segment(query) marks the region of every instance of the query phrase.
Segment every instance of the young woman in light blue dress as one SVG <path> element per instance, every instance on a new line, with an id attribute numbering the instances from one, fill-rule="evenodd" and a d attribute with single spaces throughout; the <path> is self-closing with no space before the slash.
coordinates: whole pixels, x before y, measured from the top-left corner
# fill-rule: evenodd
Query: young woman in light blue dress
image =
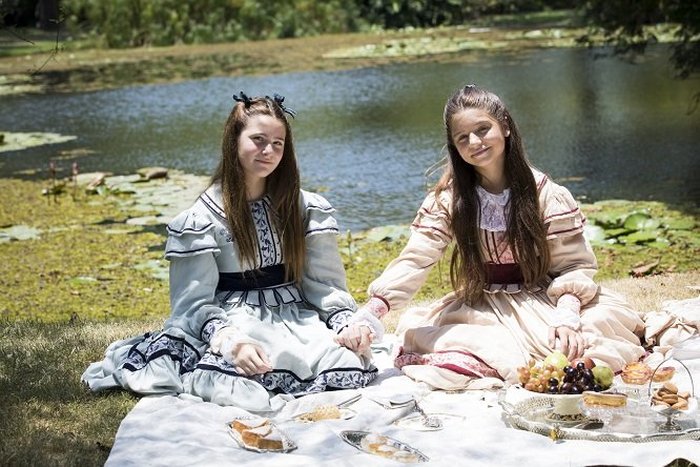
<path id="1" fill-rule="evenodd" d="M 320 195 L 302 190 L 288 117 L 295 114 L 284 105 L 282 96 L 250 98 L 241 92 L 224 128 L 221 160 L 209 186 L 191 207 L 174 218 L 167 227 L 168 235 L 165 258 L 170 261 L 170 292 L 171 314 L 161 331 L 113 343 L 108 347 L 104 360 L 90 365 L 81 378 L 94 391 L 120 386 L 140 394 L 172 394 L 187 393 L 221 405 L 231 405 L 258 412 L 278 410 L 291 397 L 327 390 L 364 387 L 378 375 L 366 352 L 359 352 L 383 332 L 380 323 L 369 313 L 356 314 L 357 305 L 347 290 L 344 268 L 337 247 L 338 230 L 333 207 Z"/>

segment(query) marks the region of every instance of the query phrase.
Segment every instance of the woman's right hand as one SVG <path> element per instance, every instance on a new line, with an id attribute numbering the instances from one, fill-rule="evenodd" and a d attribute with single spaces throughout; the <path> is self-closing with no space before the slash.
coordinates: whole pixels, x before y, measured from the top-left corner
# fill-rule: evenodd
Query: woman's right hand
<path id="1" fill-rule="evenodd" d="M 239 343 L 233 346 L 231 362 L 234 365 L 237 372 L 246 376 L 251 376 L 268 372 L 273 369 L 268 357 L 262 347 L 258 344 L 246 343 Z"/>

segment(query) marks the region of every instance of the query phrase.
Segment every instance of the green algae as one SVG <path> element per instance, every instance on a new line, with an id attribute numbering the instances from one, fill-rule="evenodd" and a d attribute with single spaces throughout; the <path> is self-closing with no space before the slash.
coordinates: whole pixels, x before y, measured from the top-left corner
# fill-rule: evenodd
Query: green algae
<path id="1" fill-rule="evenodd" d="M 0 179 L 4 200 L 0 207 L 0 246 L 0 254 L 5 272 L 0 278 L 0 318 L 46 322 L 68 322 L 83 320 L 157 319 L 169 315 L 167 260 L 162 259 L 167 234 L 163 224 L 191 204 L 207 183 L 207 179 L 170 170 L 167 178 L 146 180 L 143 176 L 105 177 L 102 189 L 86 193 L 83 187 L 96 176 L 83 174 L 78 192 L 47 196 L 41 194 L 47 182 Z M 697 206 L 672 206 L 657 202 L 608 201 L 581 206 L 588 217 L 587 233 L 599 259 L 599 279 L 619 278 L 644 274 L 695 271 L 700 251 L 700 226 Z M 339 246 L 347 272 L 349 289 L 360 303 L 366 299 L 366 288 L 403 249 L 409 234 L 408 226 L 390 225 L 359 232 L 347 232 L 339 237 Z M 450 292 L 449 249 L 430 273 L 426 283 L 417 294 L 416 301 L 433 299 Z M 34 232 L 26 237 L 8 235 L 12 230 Z M 154 223 L 134 222 L 144 217 L 144 211 L 153 217 Z"/>

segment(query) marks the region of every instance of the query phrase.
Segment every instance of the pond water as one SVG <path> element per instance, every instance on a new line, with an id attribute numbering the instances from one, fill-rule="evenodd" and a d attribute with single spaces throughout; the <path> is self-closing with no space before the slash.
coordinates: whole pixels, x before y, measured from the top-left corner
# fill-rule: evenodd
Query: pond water
<path id="1" fill-rule="evenodd" d="M 697 81 L 673 79 L 665 48 L 655 47 L 636 65 L 613 59 L 595 59 L 589 51 L 577 49 L 544 49 L 511 54 L 488 54 L 468 63 L 395 65 L 346 71 L 296 73 L 259 77 L 214 78 L 163 85 L 150 85 L 88 93 L 3 97 L 0 103 L 0 130 L 15 132 L 52 132 L 79 137 L 74 141 L 13 152 L 0 153 L 0 177 L 45 177 L 47 162 L 66 150 L 87 149 L 95 152 L 79 158 L 80 170 L 130 173 L 143 166 L 165 166 L 199 174 L 209 174 L 217 164 L 222 126 L 232 105 L 231 95 L 241 89 L 254 94 L 281 93 L 298 114 L 292 125 L 305 188 L 321 191 L 337 208 L 342 229 L 358 230 L 372 226 L 410 222 L 434 177 L 426 177 L 426 170 L 442 158 L 442 108 L 447 97 L 457 88 L 472 81 L 495 91 L 505 100 L 520 127 L 531 162 L 570 189 L 576 197 L 589 201 L 614 198 L 673 202 L 700 201 L 698 144 L 700 124 L 700 110 L 688 114 L 693 94 L 698 91 Z M 57 161 L 65 174 L 72 160 Z M 24 175 L 33 168 L 43 170 L 37 175 Z"/>

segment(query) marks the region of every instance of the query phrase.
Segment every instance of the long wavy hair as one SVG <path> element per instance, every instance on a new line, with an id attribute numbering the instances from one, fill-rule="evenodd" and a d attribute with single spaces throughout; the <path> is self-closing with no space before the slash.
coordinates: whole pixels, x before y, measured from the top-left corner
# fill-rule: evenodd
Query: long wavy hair
<path id="1" fill-rule="evenodd" d="M 518 128 L 507 109 L 498 96 L 474 85 L 468 85 L 453 94 L 444 107 L 444 123 L 446 135 L 448 158 L 444 171 L 434 190 L 438 201 L 443 191 L 451 191 L 453 200 L 450 215 L 451 226 L 456 243 L 451 260 L 450 275 L 453 289 L 470 304 L 481 298 L 487 282 L 486 259 L 482 252 L 482 242 L 480 232 L 480 203 L 476 188 L 480 183 L 480 176 L 473 166 L 463 160 L 452 138 L 452 127 L 454 115 L 466 109 L 475 108 L 486 112 L 499 123 L 504 133 L 509 130 L 509 135 L 505 139 L 505 176 L 511 192 L 507 230 L 508 239 L 516 261 L 520 266 L 525 284 L 530 288 L 546 276 L 550 260 L 549 250 L 546 241 L 546 232 L 539 205 L 537 188 L 531 166 L 526 156 Z"/>
<path id="2" fill-rule="evenodd" d="M 252 116 L 265 115 L 276 118 L 284 124 L 286 132 L 283 154 L 278 166 L 266 179 L 266 193 L 270 198 L 273 211 L 273 223 L 281 237 L 284 261 L 286 265 L 286 280 L 298 282 L 302 276 L 305 252 L 305 238 L 300 203 L 300 178 L 295 153 L 291 128 L 282 108 L 270 97 L 256 97 L 250 99 L 249 105 L 239 102 L 233 107 L 224 127 L 222 142 L 222 155 L 217 168 L 211 179 L 211 186 L 219 182 L 222 188 L 224 209 L 230 229 L 242 259 L 248 261 L 251 265 L 255 264 L 258 239 L 246 192 L 244 171 L 239 159 L 239 137 Z"/>

